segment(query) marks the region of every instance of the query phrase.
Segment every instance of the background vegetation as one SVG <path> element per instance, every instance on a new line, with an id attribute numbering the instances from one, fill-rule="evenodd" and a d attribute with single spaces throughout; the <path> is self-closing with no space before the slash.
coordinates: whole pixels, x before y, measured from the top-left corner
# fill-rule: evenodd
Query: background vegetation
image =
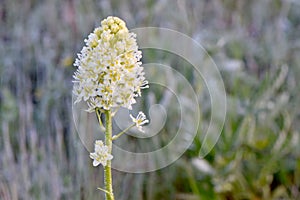
<path id="1" fill-rule="evenodd" d="M 83 45 L 83 40 L 104 17 L 115 14 L 125 20 L 129 28 L 148 26 L 156 26 L 170 28 L 187 34 L 203 45 L 219 66 L 226 87 L 228 106 L 226 122 L 221 137 L 212 152 L 202 160 L 198 157 L 201 144 L 201 130 L 191 147 L 177 162 L 166 168 L 158 171 L 144 174 L 130 174 L 114 171 L 114 186 L 118 200 L 141 199 L 174 199 L 181 200 L 204 199 L 267 199 L 300 199 L 300 106 L 299 84 L 300 72 L 300 3 L 296 0 L 255 0 L 251 1 L 219 0 L 204 1 L 190 0 L 133 1 L 53 0 L 1 0 L 0 5 L 0 162 L 0 199 L 98 199 L 103 194 L 95 189 L 102 184 L 102 171 L 92 167 L 87 151 L 79 140 L 72 118 L 71 79 L 75 69 L 72 65 L 77 53 Z M 202 116 L 201 126 L 205 127 L 210 121 L 210 104 L 205 95 L 199 94 Z M 174 58 L 145 50 L 144 59 L 157 57 L 163 61 L 179 65 Z M 162 132 L 171 135 L 172 121 L 170 121 Z M 182 71 L 188 77 L 192 70 Z M 156 93 L 158 100 L 161 95 L 159 89 Z"/>

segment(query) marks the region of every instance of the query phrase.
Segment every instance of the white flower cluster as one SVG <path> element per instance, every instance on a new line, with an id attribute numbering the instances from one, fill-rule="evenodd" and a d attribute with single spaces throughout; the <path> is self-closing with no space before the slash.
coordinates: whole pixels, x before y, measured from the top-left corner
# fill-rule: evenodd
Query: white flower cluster
<path id="1" fill-rule="evenodd" d="M 112 160 L 113 156 L 112 155 L 108 153 L 108 147 L 106 145 L 105 146 L 101 140 L 96 140 L 95 143 L 95 152 L 91 153 L 90 154 L 90 158 L 94 160 L 93 163 L 94 168 L 100 164 L 103 164 L 101 165 L 105 166 L 107 165 L 107 161 Z"/>
<path id="2" fill-rule="evenodd" d="M 73 93 L 77 98 L 75 102 L 86 101 L 89 107 L 88 111 L 92 112 L 97 108 L 108 110 L 120 107 L 131 109 L 136 97 L 141 95 L 141 89 L 148 88 L 148 83 L 145 79 L 143 69 L 140 60 L 142 56 L 139 50 L 135 39 L 136 35 L 129 32 L 124 21 L 116 17 L 109 17 L 101 22 L 101 26 L 95 29 L 85 40 L 86 46 L 84 46 L 74 64 L 78 68 L 74 75 L 74 84 Z"/>
<path id="3" fill-rule="evenodd" d="M 145 123 L 149 123 L 149 120 L 147 120 L 145 115 L 144 113 L 140 111 L 135 119 L 130 113 L 130 116 L 132 120 L 135 125 L 139 130 L 139 131 L 144 132 L 142 128 L 142 125 L 147 124 Z"/>

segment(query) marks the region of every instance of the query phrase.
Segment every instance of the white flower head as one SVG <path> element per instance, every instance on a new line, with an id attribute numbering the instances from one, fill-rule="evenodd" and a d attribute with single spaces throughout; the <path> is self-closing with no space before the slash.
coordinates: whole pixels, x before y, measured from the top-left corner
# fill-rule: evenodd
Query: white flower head
<path id="1" fill-rule="evenodd" d="M 103 144 L 102 140 L 96 140 L 95 143 L 95 148 L 93 153 L 90 153 L 90 158 L 94 160 L 93 163 L 94 168 L 100 164 L 103 164 L 101 165 L 106 166 L 107 162 L 108 161 L 113 159 L 113 156 L 108 152 L 108 148 L 107 146 Z"/>
<path id="2" fill-rule="evenodd" d="M 75 103 L 82 101 L 86 101 L 89 108 L 88 110 L 92 112 L 97 108 L 108 110 L 116 108 L 123 107 L 130 109 L 135 102 L 135 97 L 141 96 L 141 89 L 148 88 L 148 83 L 144 76 L 143 68 L 140 61 L 142 55 L 138 48 L 135 34 L 129 32 L 124 21 L 123 21 L 117 17 L 109 17 L 101 22 L 101 26 L 97 28 L 84 40 L 86 44 L 78 55 L 74 65 L 78 67 L 77 71 L 74 74 L 74 84 L 73 93 L 76 97 Z"/>
<path id="3" fill-rule="evenodd" d="M 142 130 L 142 125 L 147 124 L 145 123 L 149 123 L 149 120 L 147 120 L 145 115 L 144 113 L 140 111 L 135 119 L 130 113 L 131 120 L 132 118 L 133 123 L 135 123 L 135 126 L 140 130 L 138 131 L 144 132 L 143 128 Z"/>

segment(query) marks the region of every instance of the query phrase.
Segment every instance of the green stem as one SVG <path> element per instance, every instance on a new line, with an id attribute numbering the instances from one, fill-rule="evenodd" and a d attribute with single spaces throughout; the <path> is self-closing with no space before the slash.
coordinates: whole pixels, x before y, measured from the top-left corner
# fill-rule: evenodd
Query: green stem
<path id="1" fill-rule="evenodd" d="M 115 134 L 112 138 L 112 140 L 116 140 L 117 139 L 125 133 L 130 129 L 136 125 L 134 124 L 130 126 L 121 132 L 116 135 Z"/>
<path id="2" fill-rule="evenodd" d="M 104 168 L 104 173 L 105 189 L 108 193 L 105 194 L 106 198 L 106 200 L 114 200 L 113 190 L 112 185 L 112 181 L 111 164 L 111 160 L 107 161 L 107 165 Z M 112 118 L 111 111 L 109 110 L 105 110 L 105 120 L 106 124 L 105 139 L 105 145 L 108 146 L 109 152 L 110 155 L 112 151 Z"/>
<path id="3" fill-rule="evenodd" d="M 97 108 L 96 109 L 95 111 L 98 119 L 98 120 L 100 128 L 102 131 L 105 131 L 105 127 L 103 125 L 101 118 L 101 110 Z"/>

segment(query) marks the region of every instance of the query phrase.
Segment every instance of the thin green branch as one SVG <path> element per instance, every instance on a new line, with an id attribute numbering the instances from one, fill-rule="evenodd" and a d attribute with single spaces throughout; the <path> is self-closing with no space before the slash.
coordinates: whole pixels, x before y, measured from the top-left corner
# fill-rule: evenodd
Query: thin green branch
<path id="1" fill-rule="evenodd" d="M 96 108 L 95 112 L 96 110 L 96 113 L 98 120 L 101 131 L 105 132 L 104 131 L 106 130 L 102 122 L 101 116 L 102 114 L 101 110 L 98 108 Z"/>
<path id="2" fill-rule="evenodd" d="M 98 189 L 106 193 L 107 194 L 111 195 L 112 194 L 108 191 L 99 187 L 96 189 Z"/>
<path id="3" fill-rule="evenodd" d="M 134 124 L 133 124 L 121 132 L 116 135 L 115 134 L 112 138 L 112 140 L 116 140 L 117 139 L 125 133 L 130 129 L 136 125 Z"/>

